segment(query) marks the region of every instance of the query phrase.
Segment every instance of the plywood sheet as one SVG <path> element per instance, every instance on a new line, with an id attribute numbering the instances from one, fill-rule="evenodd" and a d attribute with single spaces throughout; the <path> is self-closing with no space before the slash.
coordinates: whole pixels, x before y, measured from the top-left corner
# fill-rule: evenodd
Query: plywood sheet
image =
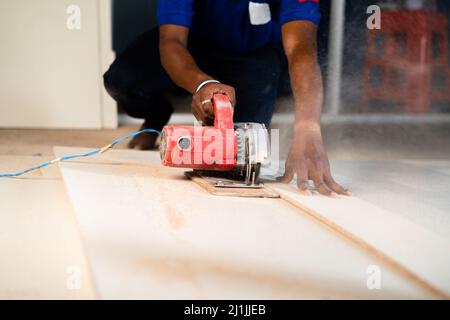
<path id="1" fill-rule="evenodd" d="M 341 182 L 352 190 L 354 197 L 327 198 L 322 196 L 305 197 L 296 192 L 295 185 L 273 185 L 283 198 L 335 229 L 363 247 L 389 261 L 400 270 L 444 297 L 450 297 L 450 229 L 450 202 L 448 198 L 450 183 L 448 172 L 450 162 L 422 162 L 399 161 L 390 162 L 376 161 L 340 161 L 333 163 L 333 171 L 337 180 Z"/>
<path id="2" fill-rule="evenodd" d="M 76 213 L 100 296 L 104 298 L 178 298 L 191 299 L 248 298 L 252 299 L 303 298 L 433 298 L 431 294 L 397 273 L 379 259 L 368 254 L 343 237 L 319 223 L 307 214 L 279 199 L 218 197 L 213 196 L 184 177 L 184 170 L 165 168 L 159 165 L 159 153 L 116 150 L 98 157 L 62 163 L 61 168 L 66 186 Z M 368 267 L 374 265 L 380 267 L 382 280 L 381 290 L 368 290 Z M 87 151 L 73 148 L 56 148 L 55 153 L 59 156 Z"/>
<path id="3" fill-rule="evenodd" d="M 440 160 L 432 160 L 428 161 L 422 160 L 397 160 L 395 161 L 337 161 L 333 163 L 334 171 L 339 179 L 351 187 L 359 198 L 378 207 L 394 213 L 437 234 L 450 240 L 450 202 L 448 198 L 450 187 L 450 161 Z"/>
<path id="4" fill-rule="evenodd" d="M 12 179 L 0 177 L 0 299 L 90 299 L 95 298 L 95 294 L 86 260 L 79 235 L 76 221 L 60 175 L 58 167 L 50 167 L 44 170 L 35 172 L 23 178 Z M 26 157 L 0 156 L 0 171 L 5 173 L 20 170 L 51 159 L 39 157 Z"/>

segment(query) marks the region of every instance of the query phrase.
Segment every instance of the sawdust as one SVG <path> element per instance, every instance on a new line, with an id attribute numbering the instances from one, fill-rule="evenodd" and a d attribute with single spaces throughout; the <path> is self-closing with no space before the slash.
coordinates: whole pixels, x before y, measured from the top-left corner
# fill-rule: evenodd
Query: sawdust
<path id="1" fill-rule="evenodd" d="M 166 203 L 162 206 L 164 206 L 164 211 L 168 221 L 173 228 L 175 229 L 179 229 L 186 226 L 186 223 L 183 215 L 179 214 L 176 210 Z"/>
<path id="2" fill-rule="evenodd" d="M 181 228 L 186 227 L 186 221 L 184 215 L 174 208 L 170 204 L 173 200 L 173 196 L 170 196 L 171 191 L 161 183 L 161 187 L 157 190 L 159 191 L 159 195 L 165 216 L 166 216 L 167 220 L 173 229 L 177 230 Z"/>

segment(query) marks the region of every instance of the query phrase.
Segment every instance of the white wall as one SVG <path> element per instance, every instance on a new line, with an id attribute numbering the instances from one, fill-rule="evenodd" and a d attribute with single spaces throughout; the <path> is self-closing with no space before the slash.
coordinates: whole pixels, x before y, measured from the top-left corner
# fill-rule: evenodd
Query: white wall
<path id="1" fill-rule="evenodd" d="M 117 112 L 115 106 L 103 91 L 101 75 L 112 58 L 111 49 L 111 41 L 110 0 L 0 0 L 0 127 L 87 128 L 114 127 L 117 122 Z M 69 16 L 66 11 L 69 5 L 78 5 L 81 10 L 81 30 L 69 30 L 66 23 Z"/>

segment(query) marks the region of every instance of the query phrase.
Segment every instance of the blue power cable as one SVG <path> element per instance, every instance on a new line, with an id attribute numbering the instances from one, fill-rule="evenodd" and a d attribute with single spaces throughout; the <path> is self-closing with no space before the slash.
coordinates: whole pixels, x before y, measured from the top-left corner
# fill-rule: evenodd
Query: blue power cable
<path id="1" fill-rule="evenodd" d="M 80 158 L 90 157 L 98 154 L 102 154 L 108 151 L 118 144 L 126 140 L 134 137 L 143 133 L 157 133 L 159 136 L 161 133 L 160 131 L 151 129 L 145 129 L 128 135 L 115 141 L 108 145 L 102 148 L 97 149 L 87 153 L 75 155 L 64 156 L 28 169 L 16 173 L 6 174 L 0 174 L 0 178 L 13 178 L 21 176 L 33 171 L 46 167 L 55 163 L 67 161 L 75 159 Z"/>

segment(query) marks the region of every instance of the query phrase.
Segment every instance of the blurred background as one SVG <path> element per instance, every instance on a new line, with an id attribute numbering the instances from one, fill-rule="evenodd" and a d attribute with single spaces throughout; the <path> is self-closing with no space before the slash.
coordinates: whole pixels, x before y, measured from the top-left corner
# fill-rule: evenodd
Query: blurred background
<path id="1" fill-rule="evenodd" d="M 418 158 L 435 159 L 450 158 L 450 78 L 449 29 L 450 2 L 443 0 L 390 0 L 379 1 L 357 0 L 321 0 L 320 4 L 322 15 L 318 38 L 320 64 L 324 75 L 326 99 L 323 115 L 323 133 L 331 159 L 350 158 L 375 159 Z M 104 91 L 101 76 L 117 54 L 121 53 L 137 36 L 156 25 L 156 0 L 0 0 L 0 39 L 2 44 L 0 66 L 0 152 L 10 154 L 46 154 L 52 145 L 98 146 L 138 128 L 140 121 L 124 115 Z M 293 101 L 291 97 L 280 97 L 272 126 L 281 130 L 281 158 L 286 156 L 291 133 L 290 125 L 293 119 Z M 177 94 L 171 94 L 177 111 L 171 119 L 172 123 L 192 123 L 189 96 Z M 369 15 L 366 10 L 371 4 L 381 7 L 381 30 L 369 30 L 366 25 Z M 81 18 L 79 27 L 70 24 L 70 18 L 77 14 L 77 7 Z"/>

